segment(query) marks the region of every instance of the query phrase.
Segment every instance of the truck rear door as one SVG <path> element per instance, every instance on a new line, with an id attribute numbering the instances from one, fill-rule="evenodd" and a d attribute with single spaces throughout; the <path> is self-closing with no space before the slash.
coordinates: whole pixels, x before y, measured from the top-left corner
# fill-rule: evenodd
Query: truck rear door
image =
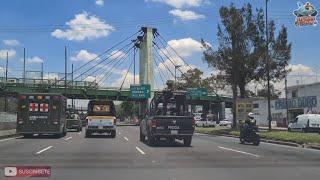
<path id="1" fill-rule="evenodd" d="M 149 122 L 152 124 L 150 124 L 152 128 L 155 132 L 157 134 L 170 134 L 174 135 L 181 134 L 193 134 L 194 128 L 194 121 L 192 117 L 186 116 L 156 116 Z"/>

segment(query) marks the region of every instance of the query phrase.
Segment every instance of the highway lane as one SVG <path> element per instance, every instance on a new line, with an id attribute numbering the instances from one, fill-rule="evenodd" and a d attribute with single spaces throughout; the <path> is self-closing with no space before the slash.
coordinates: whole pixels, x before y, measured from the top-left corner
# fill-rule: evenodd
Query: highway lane
<path id="1" fill-rule="evenodd" d="M 151 147 L 139 141 L 139 131 L 138 127 L 119 127 L 116 139 L 102 137 L 84 138 L 84 133 L 70 132 L 66 137 L 58 139 L 42 137 L 27 139 L 22 138 L 12 139 L 5 141 L 0 141 L 0 162 L 1 166 L 10 165 L 48 165 L 52 166 L 52 175 L 51 179 L 68 179 L 72 180 L 93 179 L 156 179 L 240 179 L 291 179 L 311 179 L 320 177 L 320 151 L 310 150 L 262 143 L 259 147 L 248 145 L 240 145 L 237 139 L 231 138 L 200 135 L 195 135 L 193 139 L 192 147 L 184 147 L 181 141 L 171 145 L 161 143 L 156 147 Z M 3 168 L 0 171 L 0 179 L 5 179 L 3 176 Z"/>

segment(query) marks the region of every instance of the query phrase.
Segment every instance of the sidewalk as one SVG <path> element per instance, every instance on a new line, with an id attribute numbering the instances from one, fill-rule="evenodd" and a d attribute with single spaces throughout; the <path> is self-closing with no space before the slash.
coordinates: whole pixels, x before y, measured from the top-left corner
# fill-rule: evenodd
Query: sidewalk
<path id="1" fill-rule="evenodd" d="M 12 136 L 16 135 L 16 129 L 12 129 L 10 130 L 1 130 L 0 133 L 0 138 Z"/>

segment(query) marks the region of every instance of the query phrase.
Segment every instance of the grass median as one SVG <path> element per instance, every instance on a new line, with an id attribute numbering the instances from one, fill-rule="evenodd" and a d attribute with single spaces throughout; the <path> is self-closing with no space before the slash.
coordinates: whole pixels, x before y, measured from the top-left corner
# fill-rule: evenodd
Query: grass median
<path id="1" fill-rule="evenodd" d="M 320 144 L 320 136 L 319 134 L 301 133 L 297 132 L 277 131 L 272 131 L 270 132 L 266 131 L 262 131 L 258 133 L 260 134 L 261 138 L 271 140 L 275 140 L 288 142 L 292 142 L 300 144 L 309 143 L 313 143 Z M 199 127 L 195 129 L 197 133 L 211 134 L 214 135 L 230 135 L 239 136 L 240 132 L 236 130 L 229 129 L 223 128 L 205 128 Z"/>

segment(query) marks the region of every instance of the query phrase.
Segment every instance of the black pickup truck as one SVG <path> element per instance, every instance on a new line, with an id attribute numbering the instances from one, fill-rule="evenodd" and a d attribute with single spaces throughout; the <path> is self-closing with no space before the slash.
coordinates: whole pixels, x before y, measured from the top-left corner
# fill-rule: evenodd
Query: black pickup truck
<path id="1" fill-rule="evenodd" d="M 191 146 L 192 136 L 194 132 L 195 125 L 195 121 L 191 114 L 188 111 L 186 100 L 186 93 L 177 91 L 165 90 L 164 91 L 156 93 L 154 97 L 151 101 L 149 110 L 145 118 L 141 121 L 140 126 L 140 141 L 144 141 L 147 137 L 147 143 L 151 146 L 155 145 L 160 139 L 165 138 L 168 142 L 173 143 L 175 139 L 182 140 L 185 146 Z"/>

